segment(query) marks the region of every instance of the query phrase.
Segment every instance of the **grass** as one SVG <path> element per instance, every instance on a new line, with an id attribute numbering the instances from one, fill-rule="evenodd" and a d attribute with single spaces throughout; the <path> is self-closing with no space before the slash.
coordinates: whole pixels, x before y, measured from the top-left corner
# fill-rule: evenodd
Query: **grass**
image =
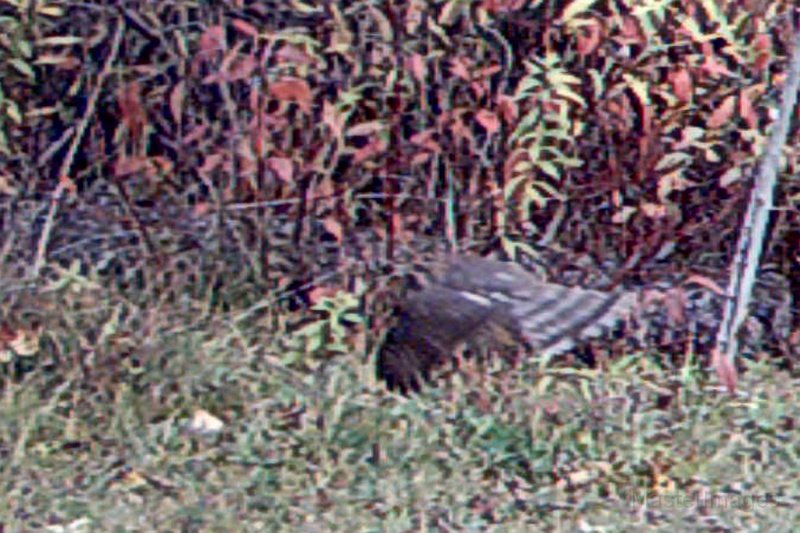
<path id="1" fill-rule="evenodd" d="M 3 531 L 306 531 L 313 532 L 702 530 L 706 531 L 789 530 L 800 521 L 800 496 L 797 377 L 776 369 L 769 361 L 751 362 L 734 397 L 697 367 L 667 370 L 642 352 L 611 360 L 601 369 L 543 367 L 536 361 L 514 370 L 498 362 L 480 374 L 466 371 L 409 399 L 388 392 L 375 380 L 371 361 L 361 353 L 307 359 L 304 366 L 288 366 L 291 333 L 277 334 L 256 318 L 233 328 L 223 313 L 199 314 L 185 307 L 94 314 L 62 306 L 51 307 L 37 356 L 5 364 L 0 403 L 0 521 Z M 218 432 L 189 426 L 200 410 L 224 423 Z"/>

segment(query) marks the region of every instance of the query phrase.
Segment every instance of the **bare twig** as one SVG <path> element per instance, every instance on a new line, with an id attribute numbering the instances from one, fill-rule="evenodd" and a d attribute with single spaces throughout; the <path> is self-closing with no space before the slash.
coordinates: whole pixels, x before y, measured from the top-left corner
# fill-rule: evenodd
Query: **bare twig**
<path id="1" fill-rule="evenodd" d="M 124 22 L 118 18 L 114 38 L 110 52 L 98 77 L 96 85 L 87 102 L 86 108 L 75 130 L 72 141 L 61 165 L 58 176 L 58 183 L 52 195 L 49 211 L 37 245 L 37 250 L 32 271 L 32 278 L 37 278 L 44 263 L 47 249 L 59 205 L 65 189 L 69 186 L 70 181 L 66 179 L 70 173 L 76 152 L 90 121 L 94 116 L 96 105 L 104 83 L 105 79 L 109 74 L 118 55 L 124 32 Z"/>
<path id="2" fill-rule="evenodd" d="M 752 192 L 747 212 L 743 221 L 727 291 L 727 299 L 722 322 L 718 331 L 716 348 L 717 368 L 723 381 L 732 389 L 735 383 L 733 365 L 738 345 L 736 333 L 744 320 L 750 300 L 759 262 L 766 236 L 766 229 L 770 212 L 773 206 L 773 199 L 782 148 L 785 144 L 788 134 L 791 116 L 794 109 L 800 84 L 800 30 L 796 30 L 794 49 L 790 62 L 790 71 L 783 89 L 779 114 L 757 176 Z"/>

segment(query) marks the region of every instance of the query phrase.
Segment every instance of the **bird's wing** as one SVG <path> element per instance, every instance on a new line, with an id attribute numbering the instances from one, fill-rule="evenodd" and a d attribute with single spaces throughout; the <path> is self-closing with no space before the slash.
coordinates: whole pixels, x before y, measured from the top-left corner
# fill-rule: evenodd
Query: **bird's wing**
<path id="1" fill-rule="evenodd" d="M 410 296 L 400 308 L 395 327 L 390 330 L 378 355 L 378 374 L 391 386 L 406 390 L 419 388 L 420 378 L 427 379 L 432 369 L 446 362 L 460 343 L 469 342 L 488 332 L 494 335 L 500 333 L 528 344 L 538 353 L 551 355 L 570 349 L 577 343 L 597 335 L 631 312 L 637 300 L 636 295 L 630 292 L 609 293 L 544 282 L 518 265 L 474 256 L 455 256 L 447 262 L 443 271 L 426 287 Z"/>

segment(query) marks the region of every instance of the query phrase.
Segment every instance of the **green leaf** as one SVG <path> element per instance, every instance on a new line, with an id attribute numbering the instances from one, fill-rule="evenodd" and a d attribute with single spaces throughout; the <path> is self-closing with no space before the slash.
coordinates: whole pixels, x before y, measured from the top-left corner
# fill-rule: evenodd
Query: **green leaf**
<path id="1" fill-rule="evenodd" d="M 565 23 L 569 23 L 578 16 L 587 12 L 589 9 L 597 0 L 573 0 L 564 10 L 561 16 L 561 21 Z"/>
<path id="2" fill-rule="evenodd" d="M 6 104 L 6 114 L 14 123 L 18 125 L 22 123 L 22 116 L 19 107 L 17 103 L 9 100 L 5 102 Z"/>
<path id="3" fill-rule="evenodd" d="M 663 170 L 677 166 L 681 166 L 681 164 L 691 160 L 692 158 L 690 155 L 684 152 L 673 152 L 666 155 L 660 159 L 656 165 L 656 170 Z"/>
<path id="4" fill-rule="evenodd" d="M 26 62 L 18 58 L 14 58 L 9 61 L 10 64 L 31 81 L 35 81 L 36 79 L 35 73 L 32 67 Z"/>
<path id="5" fill-rule="evenodd" d="M 548 161 L 538 161 L 536 166 L 546 174 L 551 177 L 555 179 L 560 179 L 560 172 L 557 166 L 552 163 Z"/>
<path id="6" fill-rule="evenodd" d="M 15 44 L 17 49 L 22 56 L 26 59 L 30 59 L 33 54 L 32 48 L 30 44 L 27 40 L 18 40 Z"/>
<path id="7" fill-rule="evenodd" d="M 548 73 L 547 78 L 549 82 L 555 85 L 581 85 L 582 81 L 579 77 L 575 76 L 564 71 L 557 71 L 550 73 Z"/>
<path id="8" fill-rule="evenodd" d="M 84 42 L 84 38 L 77 36 L 66 35 L 68 36 L 62 36 L 46 37 L 38 40 L 37 43 L 38 46 L 67 46 L 72 45 L 79 44 Z"/>

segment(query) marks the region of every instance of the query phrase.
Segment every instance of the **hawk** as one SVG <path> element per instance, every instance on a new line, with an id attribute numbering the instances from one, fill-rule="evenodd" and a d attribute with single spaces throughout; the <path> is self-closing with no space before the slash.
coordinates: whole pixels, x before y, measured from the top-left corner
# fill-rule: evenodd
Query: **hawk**
<path id="1" fill-rule="evenodd" d="M 423 381 L 429 380 L 433 370 L 447 362 L 460 345 L 484 341 L 526 345 L 542 355 L 556 354 L 572 348 L 576 343 L 600 334 L 630 313 L 637 300 L 634 292 L 604 292 L 560 285 L 543 281 L 517 264 L 474 256 L 456 255 L 447 260 L 442 271 L 421 289 L 410 293 L 397 309 L 394 326 L 388 331 L 377 357 L 377 372 L 390 389 L 419 390 Z"/>

